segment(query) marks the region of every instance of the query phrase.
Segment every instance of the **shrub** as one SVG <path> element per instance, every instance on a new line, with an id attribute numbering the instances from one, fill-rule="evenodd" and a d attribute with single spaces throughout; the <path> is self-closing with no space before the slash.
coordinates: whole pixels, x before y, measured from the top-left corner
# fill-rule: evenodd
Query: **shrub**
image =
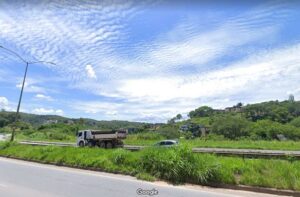
<path id="1" fill-rule="evenodd" d="M 212 132 L 219 135 L 222 135 L 227 138 L 232 139 L 236 139 L 245 136 L 249 136 L 248 126 L 251 123 L 244 118 L 238 116 L 224 115 L 226 116 L 221 116 L 214 119 L 213 121 L 212 128 Z"/>
<path id="2" fill-rule="evenodd" d="M 158 129 L 158 133 L 164 137 L 168 139 L 172 139 L 179 138 L 180 136 L 180 134 L 178 128 L 175 126 L 167 125 L 169 126 L 164 126 Z"/>
<path id="3" fill-rule="evenodd" d="M 128 151 L 127 151 L 123 149 L 117 149 L 119 150 L 115 150 L 110 156 L 111 159 L 114 164 L 121 165 L 125 164 L 125 161 L 126 159 L 129 155 Z"/>
<path id="4" fill-rule="evenodd" d="M 298 117 L 294 119 L 289 123 L 292 125 L 296 127 L 300 127 L 300 117 Z"/>
<path id="5" fill-rule="evenodd" d="M 291 139 L 295 140 L 300 138 L 300 133 L 299 129 L 291 125 L 286 124 L 282 124 L 268 120 L 262 120 L 254 123 L 250 126 L 250 130 L 252 134 L 252 136 L 256 137 L 258 139 L 265 139 L 269 140 L 273 139 L 277 139 L 278 136 L 277 135 L 281 134 L 290 139 Z"/>
<path id="6" fill-rule="evenodd" d="M 176 147 L 174 148 L 151 148 L 143 150 L 140 162 L 140 167 L 148 173 L 156 177 L 168 180 L 174 183 L 186 182 L 195 183 L 199 183 L 206 184 L 211 180 L 216 179 L 216 173 L 219 166 L 214 156 L 204 155 L 197 155 L 193 154 L 191 150 L 186 147 Z"/>
<path id="7" fill-rule="evenodd" d="M 158 133 L 152 133 L 148 132 L 146 133 L 140 133 L 136 135 L 138 140 L 160 140 L 164 137 L 160 134 Z"/>

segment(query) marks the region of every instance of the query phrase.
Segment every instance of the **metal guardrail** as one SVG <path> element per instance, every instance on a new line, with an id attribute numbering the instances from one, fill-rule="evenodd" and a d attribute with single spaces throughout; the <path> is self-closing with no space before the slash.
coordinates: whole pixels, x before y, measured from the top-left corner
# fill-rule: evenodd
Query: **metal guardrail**
<path id="1" fill-rule="evenodd" d="M 270 150 L 250 149 L 239 149 L 211 148 L 194 148 L 191 150 L 195 153 L 211 153 L 219 155 L 235 156 L 250 157 L 279 157 L 284 158 L 293 157 L 299 159 L 300 159 L 300 151 L 292 151 L 274 150 Z"/>
<path id="2" fill-rule="evenodd" d="M 74 143 L 69 143 L 53 142 L 37 141 L 21 141 L 17 143 L 21 144 L 32 145 L 44 146 L 48 146 L 52 145 L 57 146 L 65 146 L 63 147 L 68 146 L 74 147 L 77 145 Z"/>
<path id="3" fill-rule="evenodd" d="M 65 146 L 74 147 L 78 146 L 74 143 L 69 143 L 57 142 L 53 142 L 37 141 L 21 141 L 17 143 L 22 144 L 29 145 L 46 146 L 51 146 L 51 145 L 56 146 L 67 147 Z M 124 145 L 123 149 L 134 151 L 138 151 L 145 147 L 143 146 L 138 146 Z"/>
<path id="4" fill-rule="evenodd" d="M 195 153 L 210 153 L 219 155 L 232 156 L 253 157 L 272 157 L 285 158 L 292 157 L 298 159 L 300 159 L 300 151 L 291 151 L 275 150 L 271 150 L 249 149 L 239 149 L 219 148 L 194 148 L 191 150 Z M 21 141 L 20 144 L 34 145 L 45 146 L 51 146 L 49 145 L 59 146 L 66 147 L 64 146 L 76 147 L 76 144 L 74 143 L 51 142 L 39 141 Z M 124 145 L 124 149 L 132 151 L 138 151 L 146 147 L 146 146 Z"/>

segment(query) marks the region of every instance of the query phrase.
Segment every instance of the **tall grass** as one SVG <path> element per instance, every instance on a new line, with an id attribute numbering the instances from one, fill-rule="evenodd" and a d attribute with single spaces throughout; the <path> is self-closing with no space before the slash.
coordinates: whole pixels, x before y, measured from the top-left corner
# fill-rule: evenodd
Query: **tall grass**
<path id="1" fill-rule="evenodd" d="M 160 179 L 169 181 L 173 183 L 182 183 L 186 182 L 207 185 L 217 183 L 238 184 L 285 189 L 300 190 L 300 161 L 292 161 L 294 162 L 272 159 L 245 159 L 233 157 L 222 157 L 205 154 L 193 154 L 188 146 L 180 146 L 176 148 L 147 148 L 139 152 L 131 152 L 121 149 L 111 149 L 111 150 L 92 148 L 60 147 L 49 146 L 45 147 L 31 146 L 23 145 L 12 143 L 6 143 L 0 142 L 0 155 L 5 156 L 61 165 L 91 169 L 109 172 L 126 174 L 135 176 L 141 179 L 151 180 Z"/>
<path id="2" fill-rule="evenodd" d="M 151 174 L 162 179 L 168 180 L 175 183 L 186 182 L 205 184 L 211 180 L 215 179 L 217 172 L 220 167 L 216 159 L 216 157 L 208 155 L 202 156 L 193 154 L 189 148 L 185 147 L 176 147 L 174 148 L 149 148 L 143 151 L 141 158 L 141 165 L 142 169 Z"/>
<path id="3" fill-rule="evenodd" d="M 260 140 L 262 141 L 246 140 L 229 140 L 221 139 L 217 140 L 205 139 L 198 138 L 194 139 L 189 139 L 191 140 L 184 139 L 180 139 L 179 142 L 181 144 L 186 145 L 193 148 L 198 147 L 203 147 L 224 148 L 236 148 L 241 149 L 239 148 L 250 149 L 260 149 L 281 150 L 300 150 L 300 141 L 266 141 Z M 160 140 L 141 140 L 143 139 L 138 140 L 130 136 L 125 140 L 125 144 L 132 145 L 142 145 L 147 146 L 155 144 L 155 143 Z"/>

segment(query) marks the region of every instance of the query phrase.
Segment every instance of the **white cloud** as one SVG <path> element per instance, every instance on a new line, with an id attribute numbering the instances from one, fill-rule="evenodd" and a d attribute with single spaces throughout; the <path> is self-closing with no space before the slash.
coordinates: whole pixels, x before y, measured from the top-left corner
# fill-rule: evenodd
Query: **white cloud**
<path id="1" fill-rule="evenodd" d="M 95 72 L 92 66 L 93 65 L 86 65 L 86 69 L 85 67 L 87 74 L 87 76 L 90 78 L 96 79 L 97 77 Z"/>
<path id="2" fill-rule="evenodd" d="M 24 85 L 24 92 L 37 93 L 43 92 L 42 93 L 46 92 L 45 88 L 38 85 L 36 84 L 40 83 L 36 80 L 31 78 L 27 78 Z M 23 82 L 22 81 L 17 84 L 16 85 L 17 88 L 21 89 L 23 84 L 22 84 Z"/>
<path id="3" fill-rule="evenodd" d="M 176 77 L 172 76 L 164 77 L 152 77 L 137 79 L 133 79 L 123 80 L 120 86 L 117 87 L 118 92 L 125 97 L 147 101 L 166 101 L 174 99 L 187 98 L 193 98 L 214 97 L 218 96 L 221 97 L 236 94 L 250 88 L 260 86 L 266 90 L 272 90 L 273 88 L 269 86 L 263 87 L 264 84 L 268 83 L 274 86 L 280 82 L 290 84 L 286 86 L 280 86 L 272 91 L 277 92 L 287 92 L 285 90 L 288 86 L 296 88 L 298 80 L 295 75 L 300 75 L 299 65 L 300 63 L 300 44 L 296 44 L 296 45 L 289 47 L 254 55 L 249 57 L 244 60 L 220 69 L 182 77 Z"/>
<path id="4" fill-rule="evenodd" d="M 48 61 L 59 62 L 59 66 L 49 65 L 43 65 L 55 70 L 65 79 L 69 80 L 69 87 L 83 90 L 93 94 L 103 95 L 125 100 L 124 103 L 108 102 L 79 102 L 71 106 L 77 110 L 96 115 L 101 114 L 106 118 L 153 120 L 164 120 L 173 116 L 178 113 L 184 113 L 203 104 L 209 104 L 213 106 L 222 107 L 232 103 L 243 97 L 242 102 L 258 101 L 265 99 L 273 99 L 285 97 L 285 92 L 297 90 L 299 82 L 299 44 L 266 52 L 256 51 L 252 54 L 242 47 L 248 45 L 255 46 L 261 42 L 271 43 L 280 32 L 281 22 L 290 16 L 291 10 L 283 1 L 271 2 L 237 16 L 222 19 L 220 23 L 204 30 L 199 32 L 199 22 L 192 17 L 183 20 L 174 28 L 151 41 L 136 43 L 128 50 L 125 37 L 131 39 L 130 35 L 123 35 L 130 31 L 121 31 L 127 28 L 125 20 L 136 14 L 137 7 L 132 2 L 122 3 L 117 6 L 112 3 L 107 5 L 100 3 L 96 5 L 92 1 L 79 3 L 75 10 L 64 2 L 56 1 L 46 4 L 42 3 L 34 10 L 21 7 L 15 7 L 4 1 L 0 14 L 0 37 L 23 51 L 26 56 L 44 59 Z M 27 80 L 25 91 L 34 92 L 40 94 L 37 98 L 46 99 L 49 91 L 42 87 L 39 82 Z M 36 113 L 64 113 L 59 110 L 40 108 L 35 108 Z M 237 62 L 219 65 L 219 59 L 224 57 Z M 237 53 L 242 53 L 238 62 L 229 55 Z M 24 3 L 25 7 L 30 7 L 30 3 Z M 187 74 L 180 70 L 189 70 Z"/>
<path id="5" fill-rule="evenodd" d="M 7 98 L 5 97 L 0 97 L 0 109 L 3 109 L 7 110 L 8 108 L 9 102 Z"/>
<path id="6" fill-rule="evenodd" d="M 44 115 L 48 114 L 51 115 L 62 115 L 64 114 L 63 110 L 59 109 L 47 109 L 42 107 L 40 108 L 36 108 L 32 110 L 32 113 Z"/>
<path id="7" fill-rule="evenodd" d="M 192 110 L 201 105 L 207 105 L 218 108 L 223 108 L 235 104 L 240 101 L 245 103 L 262 101 L 276 99 L 287 99 L 286 92 L 292 89 L 297 99 L 297 92 L 299 92 L 300 77 L 300 43 L 295 45 L 261 53 L 252 55 L 241 61 L 232 64 L 224 68 L 199 74 L 189 75 L 184 78 L 172 77 L 165 78 L 161 77 L 123 80 L 116 89 L 120 96 L 128 99 L 124 103 L 114 102 L 78 102 L 71 107 L 82 112 L 97 114 L 106 119 L 121 119 L 146 121 L 158 121 L 162 122 L 172 117 L 178 113 L 187 113 Z"/>
<path id="8" fill-rule="evenodd" d="M 36 93 L 35 98 L 42 100 L 53 101 L 53 98 L 50 96 L 49 96 L 42 94 L 37 94 Z"/>

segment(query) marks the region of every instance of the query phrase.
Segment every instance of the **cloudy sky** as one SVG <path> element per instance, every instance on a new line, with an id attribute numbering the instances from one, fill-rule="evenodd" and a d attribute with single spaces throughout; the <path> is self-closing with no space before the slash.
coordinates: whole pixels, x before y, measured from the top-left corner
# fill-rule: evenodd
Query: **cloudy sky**
<path id="1" fill-rule="evenodd" d="M 88 0 L 84 1 L 62 0 L 47 1 L 35 0 L 21 1 L 1 0 L 0 5 L 0 45 L 15 51 L 28 61 L 46 60 L 57 64 L 30 64 L 21 111 L 39 114 L 56 114 L 71 117 L 88 117 L 101 120 L 126 120 L 156 122 L 163 122 L 179 113 L 185 114 L 191 110 L 202 105 L 207 105 L 217 108 L 223 108 L 241 102 L 246 104 L 270 100 L 283 100 L 293 93 L 296 99 L 300 99 L 300 4 L 295 1 L 245 1 L 241 4 L 236 1 L 216 1 L 212 3 L 205 1 L 104 1 Z M 0 49 L 0 108 L 15 111 L 25 66 L 17 57 L 6 51 Z"/>

